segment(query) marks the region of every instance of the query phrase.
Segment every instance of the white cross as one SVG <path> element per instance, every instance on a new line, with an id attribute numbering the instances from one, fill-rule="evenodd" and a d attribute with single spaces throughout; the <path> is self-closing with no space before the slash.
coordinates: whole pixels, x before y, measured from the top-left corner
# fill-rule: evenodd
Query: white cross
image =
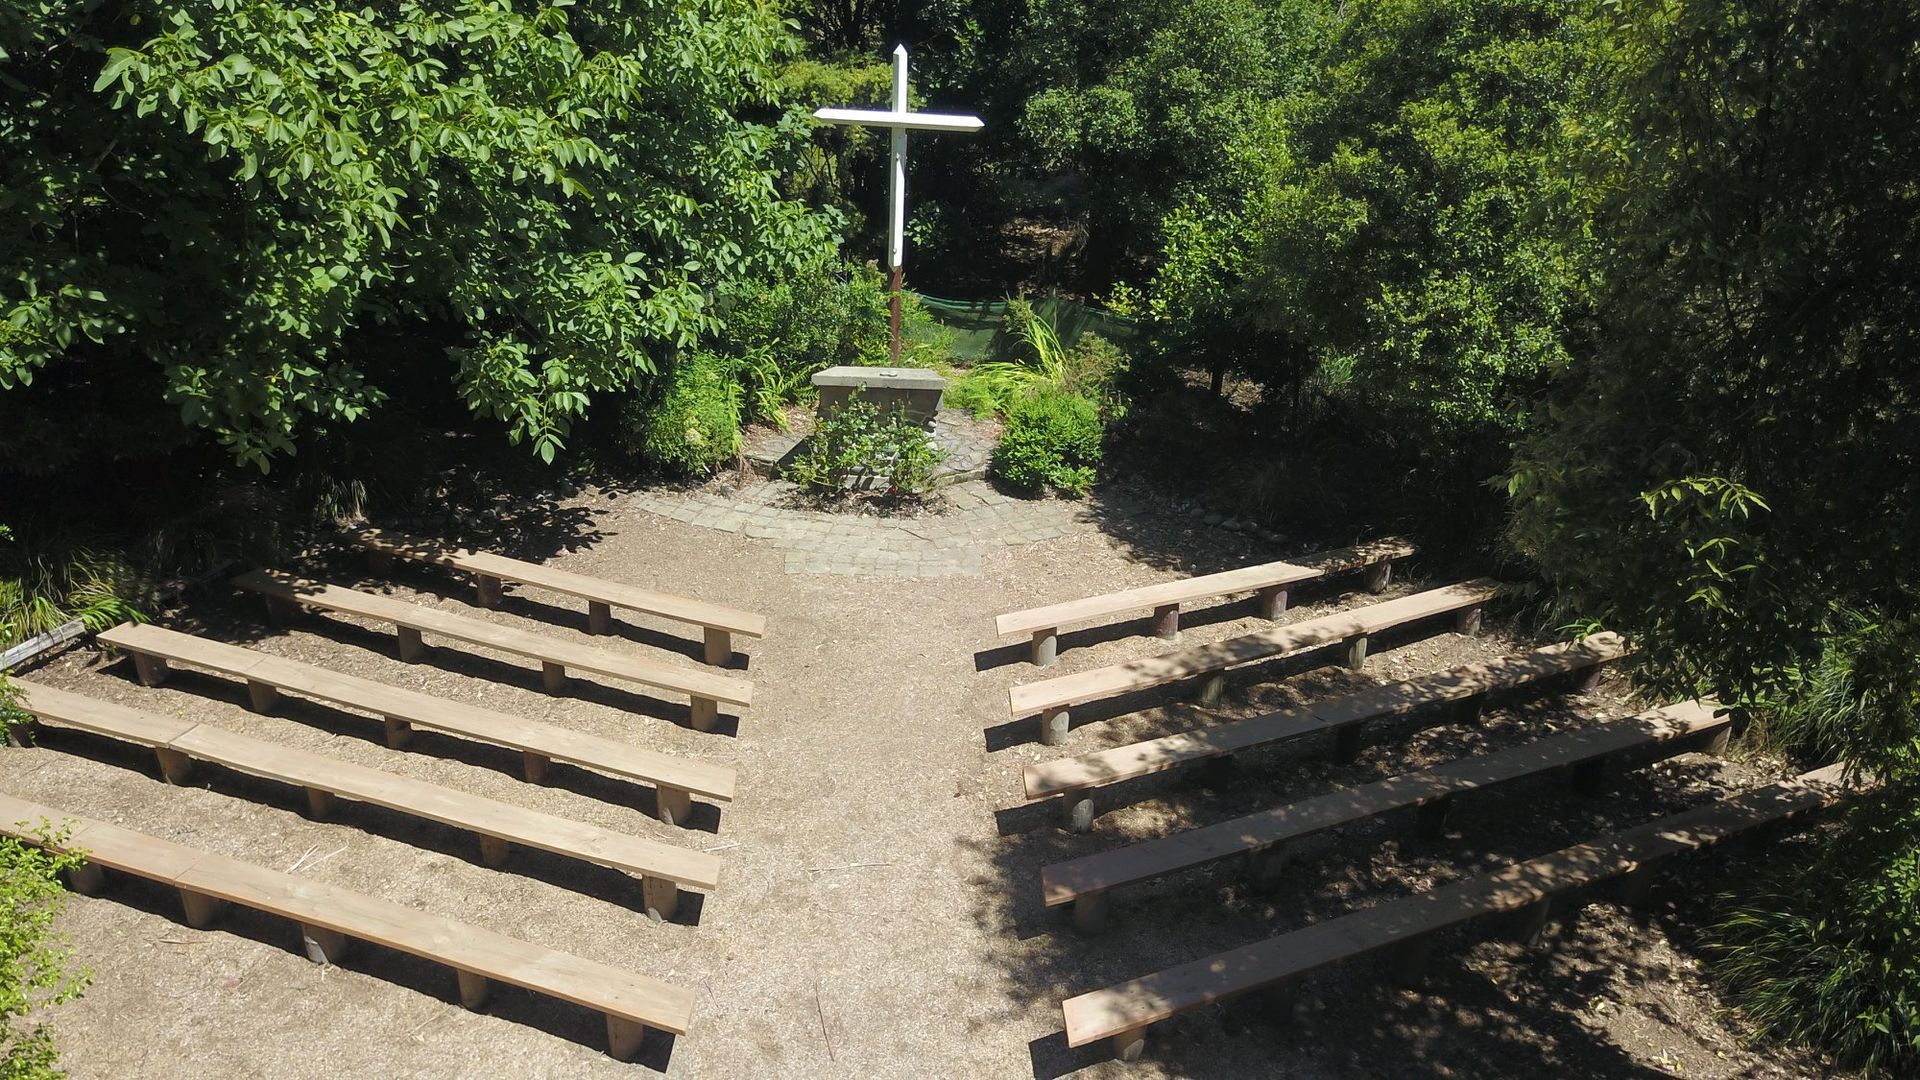
<path id="1" fill-rule="evenodd" d="M 885 127 L 891 130 L 889 195 L 890 199 L 888 265 L 890 273 L 892 324 L 892 353 L 896 363 L 900 353 L 899 294 L 903 280 L 906 171 L 906 143 L 908 130 L 977 132 L 983 127 L 983 121 L 976 116 L 910 112 L 908 98 L 908 57 L 904 45 L 897 45 L 893 55 L 893 88 L 891 108 L 885 111 L 839 108 L 821 108 L 814 113 L 815 119 L 834 124 Z"/>

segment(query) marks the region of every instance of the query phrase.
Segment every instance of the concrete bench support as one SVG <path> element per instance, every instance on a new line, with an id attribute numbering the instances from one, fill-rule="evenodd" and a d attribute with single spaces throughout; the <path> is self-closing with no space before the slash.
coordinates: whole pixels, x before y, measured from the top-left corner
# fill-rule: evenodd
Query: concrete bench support
<path id="1" fill-rule="evenodd" d="M 1390 583 L 1392 563 L 1388 560 L 1369 565 L 1365 570 L 1365 588 L 1370 593 L 1379 593 L 1385 590 Z"/>
<path id="2" fill-rule="evenodd" d="M 703 658 L 708 665 L 721 666 L 728 664 L 733 657 L 732 637 L 731 632 L 725 629 L 709 627 L 705 629 Z"/>
<path id="3" fill-rule="evenodd" d="M 464 970 L 456 969 L 458 992 L 462 1006 L 466 1009 L 476 1011 L 484 1007 L 491 995 L 491 981 L 482 975 Z"/>
<path id="4" fill-rule="evenodd" d="M 1156 606 L 1152 618 L 1153 633 L 1163 640 L 1177 640 L 1179 633 L 1180 605 L 1176 603 Z"/>
<path id="5" fill-rule="evenodd" d="M 1040 717 L 1040 740 L 1044 745 L 1055 746 L 1063 744 L 1066 740 L 1069 728 L 1069 711 L 1063 708 L 1043 712 Z"/>
<path id="6" fill-rule="evenodd" d="M 167 662 L 162 658 L 136 653 L 131 655 L 135 666 L 137 679 L 141 685 L 148 687 L 156 687 L 165 681 L 169 670 Z"/>
<path id="7" fill-rule="evenodd" d="M 670 921 L 678 910 L 679 890 L 676 883 L 668 879 L 646 876 L 641 879 L 643 905 L 648 916 L 655 921 Z"/>
<path id="8" fill-rule="evenodd" d="M 508 860 L 511 846 L 509 841 L 500 837 L 482 833 L 478 835 L 480 853 L 483 864 L 494 869 L 502 868 Z"/>
<path id="9" fill-rule="evenodd" d="M 1456 616 L 1455 623 L 1457 632 L 1465 636 L 1474 637 L 1479 635 L 1482 625 L 1482 607 L 1476 606 L 1461 610 Z"/>
<path id="10" fill-rule="evenodd" d="M 537 784 L 545 782 L 551 763 L 551 758 L 546 755 L 532 751 L 522 751 L 523 774 L 527 782 Z"/>
<path id="11" fill-rule="evenodd" d="M 477 606 L 487 609 L 497 608 L 503 599 L 504 585 L 502 578 L 484 574 L 475 574 L 475 585 Z"/>
<path id="12" fill-rule="evenodd" d="M 558 694 L 562 692 L 566 682 L 566 670 L 564 665 L 548 661 L 542 661 L 542 682 L 544 690 L 550 694 Z"/>
<path id="13" fill-rule="evenodd" d="M 259 713 L 271 712 L 277 702 L 279 694 L 277 688 L 269 684 L 253 680 L 247 680 L 247 690 L 250 710 Z"/>
<path id="14" fill-rule="evenodd" d="M 323 789 L 307 786 L 304 790 L 310 817 L 317 820 L 323 820 L 330 816 L 335 802 L 335 795 Z"/>
<path id="15" fill-rule="evenodd" d="M 425 658 L 426 650 L 420 629 L 402 625 L 396 627 L 396 636 L 398 644 L 398 654 L 401 661 L 408 663 L 419 663 Z"/>
<path id="16" fill-rule="evenodd" d="M 1110 1041 L 1110 1047 L 1115 1058 L 1120 1061 L 1130 1063 L 1138 1061 L 1144 1051 L 1148 1028 L 1142 1027 L 1113 1036 Z"/>
<path id="17" fill-rule="evenodd" d="M 1041 667 L 1053 666 L 1057 658 L 1058 646 L 1058 628 L 1048 628 L 1036 631 L 1032 634 L 1030 658 L 1032 664 Z"/>
<path id="18" fill-rule="evenodd" d="M 711 731 L 718 721 L 718 702 L 712 699 L 695 697 L 690 699 L 690 721 L 693 728 L 699 731 Z"/>
<path id="19" fill-rule="evenodd" d="M 1430 936 L 1422 935 L 1406 941 L 1392 949 L 1389 960 L 1390 979 L 1395 986 L 1408 989 L 1418 988 L 1424 980 L 1432 949 L 1432 940 Z"/>
<path id="20" fill-rule="evenodd" d="M 1369 641 L 1369 635 L 1361 634 L 1348 638 L 1345 644 L 1344 663 L 1346 667 L 1358 671 L 1364 669 L 1368 653 Z"/>
<path id="21" fill-rule="evenodd" d="M 1070 793 L 1062 799 L 1064 826 L 1069 832 L 1080 834 L 1090 833 L 1094 819 L 1097 815 L 1093 800 L 1090 794 L 1082 793 Z"/>
<path id="22" fill-rule="evenodd" d="M 612 633 L 612 613 L 610 604 L 595 601 L 588 601 L 588 634 L 593 635 L 607 635 Z"/>
<path id="23" fill-rule="evenodd" d="M 627 1019 L 608 1014 L 606 1018 L 609 1056 L 619 1061 L 630 1061 L 639 1053 L 648 1029 L 643 1025 Z"/>
<path id="24" fill-rule="evenodd" d="M 338 932 L 317 926 L 301 924 L 301 931 L 304 950 L 310 961 L 324 965 L 338 965 L 347 955 L 350 939 Z"/>
<path id="25" fill-rule="evenodd" d="M 189 756 L 179 751 L 166 747 L 155 747 L 155 753 L 162 775 L 169 784 L 182 785 L 188 782 L 192 773 L 192 762 Z"/>
<path id="26" fill-rule="evenodd" d="M 692 814 L 692 797 L 690 792 L 670 787 L 661 787 L 656 789 L 657 818 L 665 824 L 684 827 Z"/>
<path id="27" fill-rule="evenodd" d="M 1257 591 L 1256 600 L 1259 616 L 1265 619 L 1272 620 L 1277 619 L 1286 612 L 1289 601 L 1289 589 L 1281 584 L 1262 588 Z"/>
<path id="28" fill-rule="evenodd" d="M 1452 808 L 1453 796 L 1447 795 L 1424 802 L 1418 807 L 1416 829 L 1419 835 L 1428 840 L 1438 839 L 1444 834 L 1450 812 Z"/>
<path id="29" fill-rule="evenodd" d="M 1347 764 L 1356 760 L 1361 748 L 1364 726 L 1362 722 L 1352 722 L 1336 729 L 1332 757 L 1336 763 Z"/>
<path id="30" fill-rule="evenodd" d="M 1072 903 L 1072 918 L 1074 927 L 1080 934 L 1093 935 L 1103 932 L 1106 928 L 1109 908 L 1107 893 L 1103 891 L 1083 893 Z"/>
<path id="31" fill-rule="evenodd" d="M 217 921 L 225 905 L 222 901 L 212 896 L 182 888 L 177 888 L 183 907 L 185 920 L 189 926 L 198 929 L 206 929 Z"/>
<path id="32" fill-rule="evenodd" d="M 105 888 L 105 874 L 101 867 L 92 863 L 84 863 L 67 870 L 67 880 L 70 887 L 75 891 L 88 896 L 98 895 Z"/>
<path id="33" fill-rule="evenodd" d="M 1216 672 L 1206 676 L 1201 680 L 1197 689 L 1195 701 L 1199 706 L 1210 708 L 1219 705 L 1224 696 L 1226 685 L 1226 675 L 1222 672 Z"/>
<path id="34" fill-rule="evenodd" d="M 407 746 L 411 740 L 413 732 L 412 724 L 405 720 L 392 717 L 382 717 L 384 738 L 387 746 L 394 749 L 401 749 Z"/>

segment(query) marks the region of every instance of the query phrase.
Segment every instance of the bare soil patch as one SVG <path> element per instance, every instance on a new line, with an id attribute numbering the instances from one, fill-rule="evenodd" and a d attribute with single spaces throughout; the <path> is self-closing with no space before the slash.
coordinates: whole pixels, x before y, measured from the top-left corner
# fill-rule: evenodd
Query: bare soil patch
<path id="1" fill-rule="evenodd" d="M 691 832 L 658 824 L 647 789 L 558 764 L 548 786 L 522 784 L 515 753 L 422 732 L 409 752 L 385 748 L 377 721 L 292 699 L 271 717 L 246 711 L 242 686 L 184 672 L 151 691 L 92 651 L 75 651 L 27 677 L 724 856 L 723 884 L 682 922 L 655 926 L 635 909 L 637 884 L 604 870 L 518 851 L 505 872 L 484 868 L 471 838 L 395 814 L 343 804 L 327 823 L 304 818 L 300 792 L 209 770 L 191 788 L 165 786 L 143 751 L 49 728 L 39 747 L 0 753 L 0 789 L 282 869 L 305 859 L 300 873 L 684 984 L 700 995 L 693 1034 L 650 1044 L 638 1067 L 604 1057 L 598 1016 L 512 990 L 481 1014 L 460 1010 L 445 970 L 369 948 L 341 969 L 310 965 L 290 924 L 240 913 L 210 932 L 186 928 L 168 894 L 117 881 L 102 898 L 75 897 L 62 922 L 96 979 L 87 996 L 52 1015 L 74 1077 L 635 1076 L 651 1069 L 695 1077 L 1160 1076 L 1824 1076 L 1817 1061 L 1747 1049 L 1689 952 L 1698 906 L 1739 850 L 1675 866 L 1651 918 L 1600 902 L 1567 923 L 1551 949 L 1520 949 L 1480 930 L 1443 941 L 1425 994 L 1389 990 L 1376 964 L 1354 963 L 1314 978 L 1283 1025 L 1253 1000 L 1201 1011 L 1154 1032 L 1147 1061 L 1128 1069 L 1064 1047 L 1060 999 L 1655 816 L 1762 778 L 1755 766 L 1691 755 L 1620 774 L 1604 796 L 1577 799 L 1550 778 L 1463 799 L 1444 840 L 1419 842 L 1406 820 L 1388 818 L 1324 837 L 1277 889 L 1257 894 L 1229 867 L 1115 895 L 1113 929 L 1084 942 L 1040 906 L 1037 871 L 1045 862 L 1311 795 L 1629 710 L 1617 678 L 1590 701 L 1548 698 L 1501 704 L 1477 728 L 1441 723 L 1378 734 L 1353 765 L 1334 766 L 1320 746 L 1283 749 L 1204 773 L 1159 778 L 1081 837 L 1020 806 L 1022 764 L 1242 715 L 1361 684 L 1368 676 L 1292 662 L 1236 677 L 1222 710 L 1163 700 L 1114 717 L 1081 716 L 1065 748 L 1039 747 L 1029 721 L 1006 723 L 1007 687 L 1038 677 L 1018 644 L 991 638 L 991 616 L 1009 610 L 1288 553 L 1126 500 L 1102 500 L 1091 521 L 1061 539 L 987 552 L 983 576 L 887 580 L 788 574 L 770 543 L 652 516 L 621 495 L 590 491 L 540 508 L 540 520 L 497 522 L 516 555 L 768 613 L 768 639 L 742 643 L 757 699 L 730 735 L 691 731 L 683 707 L 587 679 L 550 698 L 528 665 L 445 647 L 420 666 L 399 663 L 387 629 L 313 616 L 282 630 L 266 624 L 257 602 L 209 590 L 164 622 L 430 693 L 739 767 L 739 801 Z M 520 589 L 495 613 L 468 608 L 464 581 L 408 566 L 378 581 L 356 561 L 316 562 L 333 580 L 595 644 L 572 602 Z M 1371 678 L 1403 677 L 1532 644 L 1496 630 L 1476 640 L 1445 634 L 1385 643 L 1370 664 Z M 1149 654 L 1162 647 L 1133 625 L 1067 636 L 1058 673 Z M 682 627 L 644 622 L 610 643 L 694 666 Z M 1241 603 L 1192 612 L 1184 640 L 1214 640 L 1261 626 Z M 1366 601 L 1342 585 L 1302 591 L 1291 619 Z M 1417 564 L 1395 592 L 1427 585 Z"/>

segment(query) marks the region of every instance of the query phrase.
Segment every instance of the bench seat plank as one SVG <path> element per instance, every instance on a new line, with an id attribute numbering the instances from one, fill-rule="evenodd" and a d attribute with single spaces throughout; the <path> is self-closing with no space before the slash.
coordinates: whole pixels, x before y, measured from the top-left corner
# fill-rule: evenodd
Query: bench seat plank
<path id="1" fill-rule="evenodd" d="M 1625 719 L 1576 729 L 1494 753 L 1475 755 L 1350 789 L 1342 789 L 1255 814 L 1043 867 L 1042 890 L 1046 906 L 1066 905 L 1085 895 L 1156 878 L 1245 852 L 1262 849 L 1436 799 L 1496 785 L 1640 747 L 1674 741 L 1725 726 L 1729 719 L 1715 716 L 1711 705 L 1690 700 Z"/>
<path id="2" fill-rule="evenodd" d="M 254 570 L 233 579 L 235 586 L 283 601 L 384 621 L 456 640 L 607 677 L 623 679 L 704 699 L 743 706 L 751 704 L 751 683 L 703 671 L 686 670 L 440 610 L 335 585 L 307 581 L 276 571 Z"/>
<path id="3" fill-rule="evenodd" d="M 1296 583 L 1413 554 L 1415 547 L 1402 541 L 1392 540 L 1323 552 L 1294 561 L 1277 561 L 1210 574 L 1158 583 L 1095 597 L 1077 599 L 995 617 L 995 630 L 999 636 L 1020 635 L 1146 609 Z"/>
<path id="4" fill-rule="evenodd" d="M 353 541 L 368 550 L 514 582 L 601 603 L 754 638 L 764 638 L 767 619 L 762 615 L 731 607 L 598 578 L 486 552 L 476 552 L 373 527 L 362 527 L 346 532 Z"/>
<path id="5" fill-rule="evenodd" d="M 148 624 L 125 623 L 98 634 L 98 640 L 127 652 L 150 655 L 347 707 L 633 779 L 685 791 L 722 803 L 733 800 L 737 776 L 731 767 L 682 758 L 550 724 L 454 702 L 415 691 Z"/>
<path id="6" fill-rule="evenodd" d="M 478 796 L 251 737 L 204 723 L 192 723 L 185 731 L 158 742 L 149 737 L 163 726 L 147 722 L 121 726 L 116 718 L 128 713 L 158 721 L 166 719 L 36 683 L 23 683 L 22 707 L 45 720 L 172 751 L 248 774 L 321 791 L 515 843 L 707 891 L 716 888 L 720 861 L 714 854 L 690 850 Z"/>
<path id="7" fill-rule="evenodd" d="M 1015 718 L 1150 688 L 1199 675 L 1378 632 L 1413 621 L 1484 604 L 1496 596 L 1499 584 L 1491 579 L 1478 579 L 1213 643 L 1175 650 L 1158 656 L 1015 686 L 1009 691 L 1010 715 Z"/>
<path id="8" fill-rule="evenodd" d="M 1669 856 L 1706 847 L 1758 826 L 1829 805 L 1837 798 L 1842 767 L 1829 766 L 1480 876 L 1394 900 L 1257 943 L 1207 957 L 1064 1001 L 1063 1008 L 1069 1046 L 1080 1046 L 1142 1028 L 1188 1010 L 1306 974 L 1332 963 L 1387 948 L 1481 916 L 1517 910 L 1562 893 L 1622 875 Z"/>
<path id="9" fill-rule="evenodd" d="M 41 843 L 32 826 L 40 820 L 74 823 L 62 850 L 83 852 L 91 863 L 372 942 L 681 1036 L 690 1030 L 694 993 L 649 977 L 521 941 L 482 928 L 306 878 L 288 874 L 0 794 L 0 830 L 31 843 Z"/>
<path id="10" fill-rule="evenodd" d="M 1601 633 L 1578 642 L 1561 643 L 1488 662 L 1471 664 L 1241 721 L 1225 723 L 1078 756 L 1027 765 L 1023 774 L 1028 800 L 1110 784 L 1367 720 L 1405 713 L 1422 706 L 1458 701 L 1616 660 L 1629 650 L 1618 634 Z"/>

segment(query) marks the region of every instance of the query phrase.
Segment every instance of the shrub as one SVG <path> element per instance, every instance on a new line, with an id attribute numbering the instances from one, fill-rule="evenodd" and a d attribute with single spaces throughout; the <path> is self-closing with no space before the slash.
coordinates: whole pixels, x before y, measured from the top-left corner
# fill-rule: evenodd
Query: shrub
<path id="1" fill-rule="evenodd" d="M 1017 342 L 1012 349 L 1012 359 L 989 361 L 975 365 L 968 373 L 968 400 L 975 403 L 991 402 L 991 410 L 1004 413 L 1019 399 L 1048 391 L 1074 393 L 1104 404 L 1110 403 L 1112 384 L 1129 367 L 1129 356 L 1115 344 L 1095 334 L 1083 334 L 1071 349 L 1063 346 L 1055 328 L 1025 300 L 1010 300 L 1003 333 Z"/>
<path id="2" fill-rule="evenodd" d="M 1091 487 L 1103 454 L 1104 431 L 1098 406 L 1083 396 L 1046 389 L 1040 393 L 1017 399 L 1007 411 L 1007 428 L 994 452 L 991 470 L 1011 484 L 1034 492 L 1048 487 L 1083 496 Z"/>
<path id="3" fill-rule="evenodd" d="M 644 460 L 666 470 L 683 474 L 705 474 L 736 455 L 740 446 L 740 391 L 733 363 L 709 353 L 696 353 L 674 366 L 666 380 L 667 385 L 657 398 L 630 409 L 626 426 L 628 446 Z"/>
<path id="4" fill-rule="evenodd" d="M 1874 1075 L 1915 1075 L 1920 1069 L 1920 929 L 1913 916 L 1920 899 L 1920 807 L 1911 788 L 1888 793 L 1853 811 L 1844 835 L 1760 879 L 1757 885 L 1727 900 L 1728 907 L 1714 934 L 1714 971 L 1725 980 L 1735 1003 L 1768 1035 L 1820 1046 L 1845 1067 Z"/>
<path id="5" fill-rule="evenodd" d="M 868 489 L 877 478 L 889 498 L 917 498 L 931 490 L 934 473 L 947 456 L 925 429 L 901 411 L 885 412 L 857 395 L 820 422 L 799 456 L 788 466 L 787 477 L 818 495 L 838 497 L 850 490 Z"/>
<path id="6" fill-rule="evenodd" d="M 84 861 L 76 854 L 53 854 L 11 838 L 0 838 L 0 1075 L 13 1080 L 45 1080 L 63 1075 L 56 1067 L 57 1053 L 49 1028 L 28 1019 L 38 1009 L 78 997 L 90 977 L 86 971 L 70 968 L 70 956 L 53 924 L 66 895 L 58 875 Z M 56 841 L 64 835 L 43 827 L 43 834 Z"/>

